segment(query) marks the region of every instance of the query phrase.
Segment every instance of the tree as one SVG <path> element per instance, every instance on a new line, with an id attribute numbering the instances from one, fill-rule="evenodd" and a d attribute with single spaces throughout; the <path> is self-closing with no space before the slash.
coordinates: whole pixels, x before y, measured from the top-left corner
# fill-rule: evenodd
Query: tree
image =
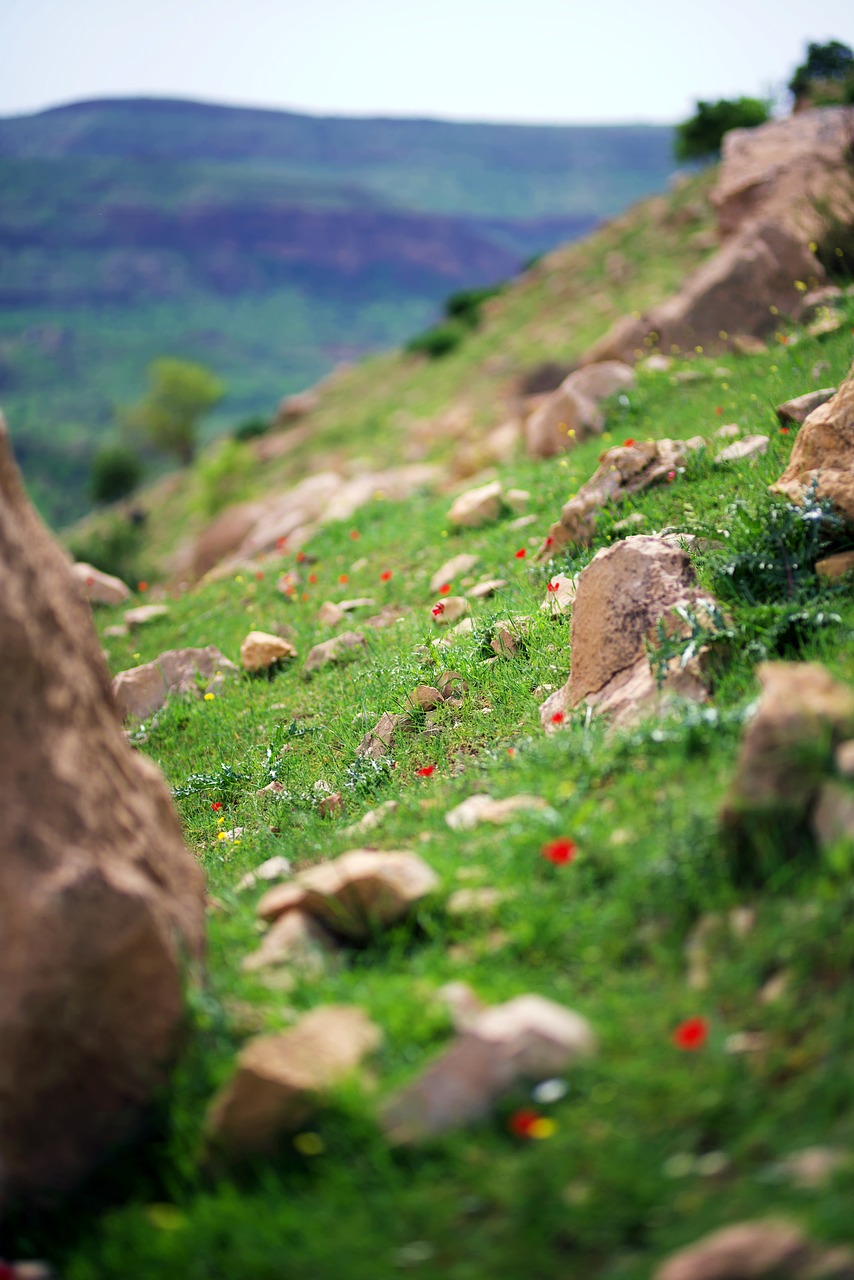
<path id="1" fill-rule="evenodd" d="M 153 362 L 148 369 L 149 390 L 142 400 L 123 414 L 127 426 L 161 451 L 175 455 L 185 466 L 193 460 L 197 444 L 198 425 L 203 416 L 224 397 L 225 389 L 218 377 L 205 366 L 175 359 L 160 359 Z"/>
<path id="2" fill-rule="evenodd" d="M 847 91 L 854 85 L 854 52 L 846 45 L 834 39 L 824 44 L 813 43 L 808 44 L 806 61 L 797 67 L 788 86 L 795 99 L 797 106 L 809 101 L 843 101 L 848 97 Z"/>
<path id="3" fill-rule="evenodd" d="M 720 100 L 714 103 L 701 101 L 697 102 L 695 115 L 677 126 L 673 152 L 678 161 L 709 160 L 719 157 L 723 135 L 732 129 L 753 127 L 765 123 L 770 117 L 769 103 L 758 99 L 744 97 L 734 100 Z"/>
<path id="4" fill-rule="evenodd" d="M 143 465 L 137 454 L 126 446 L 120 443 L 102 445 L 93 458 L 90 479 L 90 492 L 94 503 L 109 503 L 117 501 L 126 496 L 138 485 L 142 477 Z"/>

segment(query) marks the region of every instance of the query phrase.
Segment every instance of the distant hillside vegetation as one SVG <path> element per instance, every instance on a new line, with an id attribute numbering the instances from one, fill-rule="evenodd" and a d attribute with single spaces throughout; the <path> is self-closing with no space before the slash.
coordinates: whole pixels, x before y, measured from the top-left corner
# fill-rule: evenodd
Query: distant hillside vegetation
<path id="1" fill-rule="evenodd" d="M 442 298 L 461 286 L 490 284 L 513 275 L 525 260 L 579 234 L 665 183 L 671 171 L 672 130 L 658 126 L 544 127 L 326 118 L 167 100 L 130 99 L 72 104 L 29 116 L 0 120 L 0 394 L 29 485 L 46 516 L 60 524 L 86 509 L 85 486 L 93 449 L 112 429 L 114 406 L 138 397 L 148 361 L 165 353 L 210 364 L 230 389 L 220 411 L 219 425 L 271 409 L 282 394 L 309 384 L 339 362 L 397 344 L 431 321 Z"/>

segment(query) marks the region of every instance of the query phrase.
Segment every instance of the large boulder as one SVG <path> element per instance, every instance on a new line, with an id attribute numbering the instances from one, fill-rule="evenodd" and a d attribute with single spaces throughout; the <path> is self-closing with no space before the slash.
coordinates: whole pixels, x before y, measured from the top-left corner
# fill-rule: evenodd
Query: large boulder
<path id="1" fill-rule="evenodd" d="M 599 406 L 601 400 L 616 392 L 633 386 L 636 380 L 634 370 L 627 364 L 618 360 L 608 360 L 573 371 L 549 397 L 529 417 L 525 427 L 528 452 L 531 456 L 543 458 L 553 456 L 570 448 L 589 436 L 601 433 L 604 426 L 604 416 Z"/>
<path id="2" fill-rule="evenodd" d="M 30 508 L 13 463 L 4 424 L 0 418 L 0 782 L 4 818 L 0 838 L 0 1188 L 0 1203 L 11 1197 L 29 1200 L 70 1187 L 116 1142 L 129 1134 L 176 1054 L 184 1021 L 182 987 L 203 953 L 203 874 L 183 846 L 179 821 L 159 772 L 124 741 L 88 606 L 75 583 L 69 562 Z"/>
<path id="3" fill-rule="evenodd" d="M 832 398 L 812 411 L 803 423 L 795 441 L 787 468 L 771 489 L 799 503 L 809 488 L 815 485 L 817 496 L 829 499 L 850 524 L 854 525 L 854 364 L 848 375 Z"/>
<path id="4" fill-rule="evenodd" d="M 122 720 L 145 719 L 161 708 L 172 694 L 200 697 L 203 689 L 208 693 L 221 686 L 226 677 L 237 675 L 237 667 L 226 658 L 216 646 L 165 651 L 152 661 L 118 673 L 113 680 L 111 689 Z"/>

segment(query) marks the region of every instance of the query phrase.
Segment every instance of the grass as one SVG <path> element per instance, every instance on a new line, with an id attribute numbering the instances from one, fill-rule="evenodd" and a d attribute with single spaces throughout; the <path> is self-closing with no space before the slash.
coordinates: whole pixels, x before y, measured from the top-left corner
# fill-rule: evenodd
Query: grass
<path id="1" fill-rule="evenodd" d="M 765 600 L 734 591 L 726 601 L 736 633 L 708 708 L 678 707 L 669 717 L 614 736 L 582 715 L 545 739 L 536 714 L 545 688 L 563 683 L 569 666 L 569 622 L 540 612 L 548 578 L 558 569 L 577 571 L 596 548 L 541 568 L 514 553 L 535 547 L 567 496 L 593 472 L 602 442 L 593 440 L 558 460 L 516 462 L 501 478 L 531 491 L 536 524 L 519 531 L 508 520 L 457 535 L 445 523 L 449 500 L 424 493 L 403 506 L 379 502 L 317 535 L 299 566 L 290 557 L 168 599 L 169 614 L 127 638 L 103 638 L 114 671 L 153 658 L 165 648 L 213 643 L 234 660 L 247 630 L 288 627 L 301 655 L 329 634 L 315 619 L 321 601 L 365 594 L 402 610 L 399 623 L 369 634 L 366 653 L 305 683 L 294 664 L 269 680 L 240 677 L 207 701 L 175 701 L 134 735 L 176 790 L 187 842 L 205 868 L 211 898 L 207 985 L 190 996 L 186 1049 L 142 1144 L 119 1154 L 89 1186 L 56 1211 L 7 1223 L 4 1249 L 13 1256 L 48 1256 L 65 1280 L 238 1277 L 252 1280 L 303 1272 L 319 1280 L 374 1280 L 411 1271 L 430 1280 L 549 1280 L 557 1274 L 645 1280 L 666 1253 L 725 1223 L 782 1212 L 828 1242 L 849 1239 L 854 1167 L 842 1168 L 822 1189 L 804 1190 L 781 1175 L 781 1160 L 808 1145 L 854 1148 L 850 1081 L 854 1048 L 852 847 L 802 852 L 760 890 L 741 889 L 730 876 L 716 821 L 756 687 L 754 664 L 762 653 L 821 660 L 841 679 L 854 683 L 854 605 L 849 582 L 824 588 L 810 571 L 792 593 L 775 578 Z M 690 360 L 705 380 L 675 388 L 668 374 L 641 373 L 637 389 L 611 407 L 604 440 L 712 434 L 725 421 L 772 437 L 765 456 L 724 469 L 713 464 L 709 447 L 676 480 L 603 517 L 595 546 L 609 544 L 613 522 L 634 509 L 645 518 L 641 530 L 712 528 L 725 548 L 696 553 L 701 581 L 719 586 L 727 564 L 755 550 L 784 506 L 766 492 L 786 463 L 796 431 L 779 432 L 772 405 L 812 387 L 816 360 L 829 364 L 818 386 L 840 381 L 851 359 L 848 327 L 820 343 L 806 337 L 759 357 Z M 539 1142 L 514 1138 L 508 1120 L 531 1096 L 520 1088 L 485 1123 L 410 1151 L 389 1149 L 374 1121 L 379 1098 L 417 1073 L 452 1036 L 449 1017 L 435 993 L 462 978 L 487 1002 L 534 990 L 587 1016 L 601 1044 L 596 1059 L 567 1073 L 567 1095 L 542 1109 L 557 1123 L 554 1136 Z M 320 978 L 242 972 L 239 960 L 259 943 L 255 892 L 235 892 L 240 875 L 278 852 L 302 867 L 352 847 L 342 828 L 391 797 L 399 804 L 372 839 L 380 848 L 413 848 L 438 872 L 442 887 L 411 921 L 347 953 Z M 319 1153 L 307 1157 L 285 1140 L 275 1157 L 230 1168 L 203 1157 L 204 1108 L 249 1034 L 286 1028 L 302 1011 L 331 1002 L 358 1003 L 384 1030 L 373 1087 L 340 1089 L 313 1124 Z M 384 711 L 402 710 L 410 690 L 449 667 L 467 683 L 462 707 L 441 709 L 432 733 L 402 737 L 388 770 L 353 770 L 358 742 Z M 462 549 L 480 557 L 473 575 L 507 578 L 501 596 L 473 605 L 477 632 L 437 653 L 428 580 L 444 559 Z M 453 833 L 443 821 L 448 809 L 481 789 L 497 797 L 533 791 L 549 805 L 503 827 Z M 487 666 L 481 645 L 492 623 L 512 613 L 532 619 L 520 654 Z M 444 908 L 450 891 L 472 885 L 496 886 L 508 895 L 489 917 L 453 917 Z M 709 987 L 698 992 L 686 984 L 686 944 L 699 919 L 721 917 L 709 936 Z M 674 1047 L 673 1030 L 694 1015 L 709 1020 L 709 1040 L 694 1053 Z M 580 851 L 571 865 L 552 866 L 539 855 L 544 841 L 571 836 Z M 327 821 L 316 813 L 318 781 L 345 793 L 346 813 Z M 272 742 L 286 799 L 257 795 L 269 775 Z M 730 1038 L 745 1031 L 765 1037 L 761 1052 L 732 1054 Z M 806 610 L 811 619 L 791 633 L 773 626 L 785 610 Z M 291 602 L 275 589 L 281 568 L 302 577 Z M 420 382 L 421 404 L 442 397 L 464 370 L 460 364 L 437 392 Z M 784 972 L 788 982 L 776 1003 L 760 998 L 767 980 Z M 728 923 L 735 908 L 756 913 L 744 937 Z M 405 365 L 393 357 L 389 400 Z M 121 610 L 97 613 L 101 635 Z M 330 406 L 319 440 L 334 438 Z M 517 300 L 534 308 L 529 280 Z M 239 825 L 239 843 L 217 838 Z M 757 523 L 738 516 L 737 498 Z"/>

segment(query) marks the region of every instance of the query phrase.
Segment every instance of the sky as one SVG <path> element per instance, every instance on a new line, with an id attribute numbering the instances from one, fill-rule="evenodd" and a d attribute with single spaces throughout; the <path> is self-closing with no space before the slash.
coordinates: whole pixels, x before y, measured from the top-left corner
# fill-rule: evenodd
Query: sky
<path id="1" fill-rule="evenodd" d="M 838 39 L 854 47 L 854 2 L 847 0 L 575 0 L 0 0 L 0 115 L 22 114 L 71 101 L 109 96 L 175 97 L 339 115 L 377 115 L 536 123 L 675 122 L 691 114 L 696 100 L 745 95 L 766 96 L 782 87 L 804 55 L 808 41 Z"/>

